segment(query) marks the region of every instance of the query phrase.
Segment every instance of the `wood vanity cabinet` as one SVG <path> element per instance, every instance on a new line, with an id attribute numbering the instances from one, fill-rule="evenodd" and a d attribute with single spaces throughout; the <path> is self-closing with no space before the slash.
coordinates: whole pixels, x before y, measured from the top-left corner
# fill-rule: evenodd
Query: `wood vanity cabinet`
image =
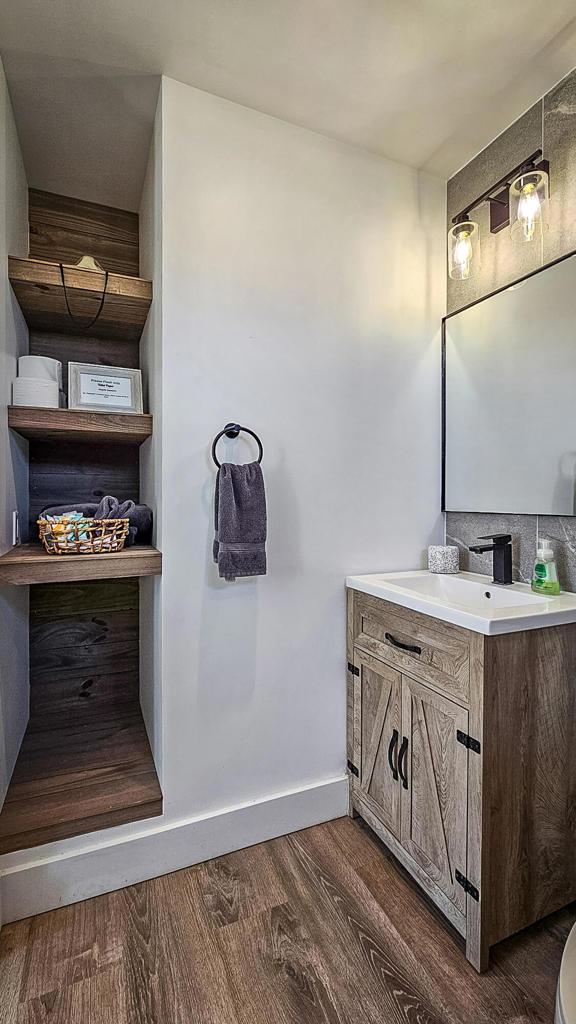
<path id="1" fill-rule="evenodd" d="M 465 938 L 467 959 L 480 971 L 487 967 L 490 946 L 576 899 L 576 623 L 487 637 L 355 590 L 348 589 L 348 711 L 347 744 L 351 812 L 362 816 Z"/>

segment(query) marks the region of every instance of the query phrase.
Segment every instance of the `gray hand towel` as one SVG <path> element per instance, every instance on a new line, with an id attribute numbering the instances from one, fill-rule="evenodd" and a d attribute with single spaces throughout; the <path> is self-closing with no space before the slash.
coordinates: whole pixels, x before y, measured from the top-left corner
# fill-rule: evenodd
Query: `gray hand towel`
<path id="1" fill-rule="evenodd" d="M 238 577 L 265 575 L 267 570 L 266 555 L 267 518 L 264 480 L 260 465 L 255 462 L 246 465 L 222 464 L 217 475 L 215 494 L 215 536 L 213 548 L 214 561 L 218 564 L 220 577 L 232 582 Z"/>

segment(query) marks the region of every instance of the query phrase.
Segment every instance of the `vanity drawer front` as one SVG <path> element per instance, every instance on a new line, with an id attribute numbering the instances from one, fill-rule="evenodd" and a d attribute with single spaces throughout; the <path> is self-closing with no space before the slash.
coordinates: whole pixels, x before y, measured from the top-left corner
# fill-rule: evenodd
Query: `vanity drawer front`
<path id="1" fill-rule="evenodd" d="M 460 628 L 402 608 L 396 605 L 355 592 L 354 641 L 356 645 L 398 669 L 429 683 L 438 689 L 464 702 L 468 701 L 470 672 L 469 661 L 469 645 L 467 632 Z"/>

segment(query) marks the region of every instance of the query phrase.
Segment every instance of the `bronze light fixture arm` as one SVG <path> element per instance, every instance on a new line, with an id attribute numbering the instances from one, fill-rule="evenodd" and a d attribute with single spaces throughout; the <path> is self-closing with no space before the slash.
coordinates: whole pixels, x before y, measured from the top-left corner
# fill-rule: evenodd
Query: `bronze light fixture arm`
<path id="1" fill-rule="evenodd" d="M 510 184 L 515 177 L 526 171 L 541 170 L 548 172 L 549 165 L 548 161 L 542 159 L 542 149 L 538 149 L 500 179 L 452 218 L 453 225 L 470 220 L 470 212 L 486 202 L 490 203 L 490 232 L 496 233 L 509 224 L 509 192 Z"/>

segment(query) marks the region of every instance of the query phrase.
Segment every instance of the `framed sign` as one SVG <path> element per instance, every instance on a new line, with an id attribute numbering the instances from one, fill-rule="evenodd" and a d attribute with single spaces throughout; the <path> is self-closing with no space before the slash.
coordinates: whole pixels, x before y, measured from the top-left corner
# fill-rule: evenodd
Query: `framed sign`
<path id="1" fill-rule="evenodd" d="M 141 370 L 136 369 L 69 362 L 68 367 L 68 409 L 102 412 L 143 413 Z"/>

